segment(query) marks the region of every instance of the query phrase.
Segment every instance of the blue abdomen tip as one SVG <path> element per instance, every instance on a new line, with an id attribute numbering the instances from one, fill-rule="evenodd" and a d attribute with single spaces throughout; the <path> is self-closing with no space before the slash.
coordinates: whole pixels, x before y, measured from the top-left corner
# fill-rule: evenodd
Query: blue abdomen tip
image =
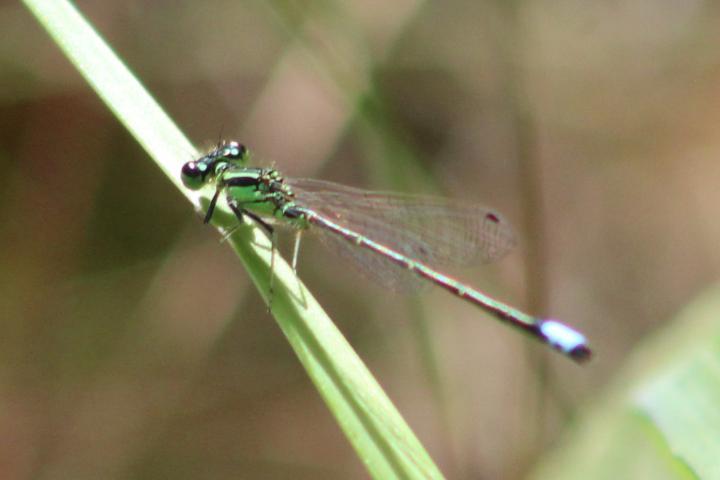
<path id="1" fill-rule="evenodd" d="M 549 344 L 558 350 L 572 357 L 573 359 L 581 361 L 586 360 L 590 357 L 591 352 L 586 340 L 585 336 L 573 329 L 555 320 L 544 320 L 539 327 L 542 334 L 546 339 Z"/>

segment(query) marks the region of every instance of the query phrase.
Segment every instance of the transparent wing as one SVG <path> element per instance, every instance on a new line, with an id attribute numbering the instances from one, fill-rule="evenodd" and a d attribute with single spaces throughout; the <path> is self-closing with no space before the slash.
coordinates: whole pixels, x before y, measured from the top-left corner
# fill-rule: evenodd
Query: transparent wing
<path id="1" fill-rule="evenodd" d="M 313 236 L 319 238 L 326 248 L 342 258 L 347 259 L 368 282 L 396 292 L 409 294 L 420 291 L 431 284 L 427 281 L 390 262 L 381 255 L 353 244 L 342 237 L 333 233 L 318 228 L 313 230 Z"/>
<path id="2" fill-rule="evenodd" d="M 297 178 L 285 180 L 294 193 L 296 203 L 364 236 L 413 259 L 435 267 L 493 261 L 501 257 L 514 246 L 514 236 L 508 223 L 498 212 L 473 204 L 465 204 L 437 197 L 368 191 L 319 180 Z M 342 256 L 350 258 L 371 278 L 388 287 L 398 290 L 413 290 L 424 283 L 421 279 L 392 264 L 378 254 L 359 247 L 332 233 L 316 231 L 324 243 Z"/>
<path id="3" fill-rule="evenodd" d="M 497 260 L 507 253 L 515 244 L 513 232 L 507 221 L 498 213 L 485 207 L 437 197 L 368 191 L 319 180 L 307 179 L 289 179 L 285 182 L 292 187 L 297 204 L 311 209 L 343 226 L 418 260 L 437 266 L 452 264 L 461 265 L 479 261 L 486 262 Z"/>

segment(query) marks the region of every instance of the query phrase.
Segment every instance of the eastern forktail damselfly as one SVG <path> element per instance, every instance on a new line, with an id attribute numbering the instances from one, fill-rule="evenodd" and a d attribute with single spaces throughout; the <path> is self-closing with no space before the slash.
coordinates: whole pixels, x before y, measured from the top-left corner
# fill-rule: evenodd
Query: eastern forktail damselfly
<path id="1" fill-rule="evenodd" d="M 506 220 L 499 214 L 481 206 L 460 203 L 436 197 L 368 191 L 319 180 L 286 178 L 273 168 L 249 167 L 249 151 L 236 141 L 223 142 L 199 159 L 185 163 L 182 169 L 182 180 L 187 189 L 198 190 L 207 185 L 215 186 L 215 191 L 205 216 L 205 223 L 211 220 L 219 195 L 224 192 L 228 206 L 241 221 L 245 215 L 254 220 L 272 234 L 273 228 L 266 219 L 288 224 L 296 229 L 317 231 L 327 245 L 356 261 L 360 267 L 382 284 L 397 290 L 412 288 L 423 281 L 428 281 L 482 308 L 500 320 L 518 328 L 576 361 L 589 360 L 591 352 L 584 335 L 556 320 L 533 317 L 499 301 L 436 270 L 440 266 L 451 264 L 463 265 L 478 259 L 492 261 L 504 255 L 514 244 L 512 232 Z"/>

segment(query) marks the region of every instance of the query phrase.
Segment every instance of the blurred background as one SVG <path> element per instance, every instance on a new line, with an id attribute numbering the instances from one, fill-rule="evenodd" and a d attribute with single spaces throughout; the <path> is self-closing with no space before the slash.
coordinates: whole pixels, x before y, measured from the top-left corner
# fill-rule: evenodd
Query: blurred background
<path id="1" fill-rule="evenodd" d="M 597 355 L 583 368 L 541 348 L 467 304 L 432 288 L 413 298 L 387 294 L 309 239 L 304 243 L 298 271 L 379 380 L 447 477 L 460 478 L 523 478 L 610 381 L 637 345 L 716 279 L 720 270 L 719 227 L 720 181 L 719 4 L 699 1 L 469 1 L 284 1 L 114 2 L 77 0 L 76 4 L 194 142 L 205 149 L 221 137 L 239 139 L 251 148 L 258 165 L 274 165 L 287 175 L 316 177 L 368 188 L 432 193 L 484 204 L 500 210 L 514 225 L 519 246 L 500 263 L 449 272 L 528 312 L 562 319 L 587 333 Z M 0 1 L 0 146 L 0 322 L 0 474 L 1 478 L 367 478 L 367 473 L 321 400 L 232 252 L 201 219 L 88 87 L 28 12 L 16 2 Z"/>

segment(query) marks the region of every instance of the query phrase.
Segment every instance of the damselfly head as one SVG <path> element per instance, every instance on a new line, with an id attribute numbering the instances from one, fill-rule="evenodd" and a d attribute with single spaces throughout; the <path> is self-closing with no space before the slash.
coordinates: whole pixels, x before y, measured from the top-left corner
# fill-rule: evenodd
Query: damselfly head
<path id="1" fill-rule="evenodd" d="M 185 163 L 182 168 L 181 176 L 183 184 L 188 188 L 192 190 L 198 190 L 217 176 L 221 172 L 234 164 L 244 164 L 248 157 L 248 151 L 244 145 L 234 141 L 226 141 L 219 144 L 212 150 L 204 156 L 198 159 Z"/>

